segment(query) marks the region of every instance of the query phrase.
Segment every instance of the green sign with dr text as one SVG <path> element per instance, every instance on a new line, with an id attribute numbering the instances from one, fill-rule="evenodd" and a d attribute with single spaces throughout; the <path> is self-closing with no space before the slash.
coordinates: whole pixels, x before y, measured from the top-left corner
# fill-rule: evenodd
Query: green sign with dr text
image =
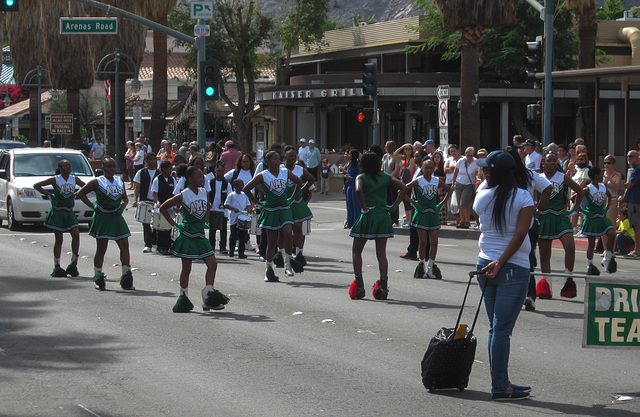
<path id="1" fill-rule="evenodd" d="M 587 277 L 587 283 L 585 291 L 585 312 L 583 336 L 583 347 L 607 347 L 640 348 L 640 280 L 632 278 Z"/>
<path id="2" fill-rule="evenodd" d="M 95 34 L 117 34 L 117 18 L 100 17 L 82 18 L 76 18 L 60 17 L 60 34 L 70 34 L 68 35 L 76 34 L 80 35 Z"/>

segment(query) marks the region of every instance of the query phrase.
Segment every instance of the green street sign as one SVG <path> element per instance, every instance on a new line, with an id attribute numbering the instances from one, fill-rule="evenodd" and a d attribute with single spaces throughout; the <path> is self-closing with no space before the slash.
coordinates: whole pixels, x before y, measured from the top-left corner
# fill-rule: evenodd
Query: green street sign
<path id="1" fill-rule="evenodd" d="M 629 348 L 640 348 L 640 280 L 632 278 L 594 277 L 587 277 L 585 293 L 585 312 L 583 332 L 583 347 L 599 347 L 610 348 L 614 347 Z"/>
<path id="2" fill-rule="evenodd" d="M 87 18 L 73 17 L 60 17 L 60 34 L 64 34 L 71 35 L 75 34 L 79 35 L 96 34 L 117 34 L 117 17 L 91 17 Z"/>

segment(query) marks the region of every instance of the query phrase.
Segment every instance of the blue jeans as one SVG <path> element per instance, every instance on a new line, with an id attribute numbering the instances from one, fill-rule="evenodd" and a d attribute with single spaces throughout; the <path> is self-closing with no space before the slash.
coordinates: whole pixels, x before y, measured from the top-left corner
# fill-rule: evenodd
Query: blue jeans
<path id="1" fill-rule="evenodd" d="M 527 292 L 529 277 L 529 269 L 508 263 L 502 267 L 498 276 L 493 279 L 488 279 L 483 275 L 478 275 L 478 282 L 481 289 L 487 285 L 484 295 L 484 303 L 489 320 L 488 349 L 492 382 L 492 392 L 502 392 L 510 389 L 510 383 L 508 375 L 508 366 L 510 351 L 510 338 L 518 316 L 522 308 Z M 477 270 L 482 269 L 492 261 L 479 258 L 477 264 Z"/>

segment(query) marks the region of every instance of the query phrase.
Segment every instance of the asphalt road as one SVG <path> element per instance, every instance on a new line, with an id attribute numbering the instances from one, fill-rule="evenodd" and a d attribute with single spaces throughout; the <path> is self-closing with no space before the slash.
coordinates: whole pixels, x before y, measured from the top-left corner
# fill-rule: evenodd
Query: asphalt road
<path id="1" fill-rule="evenodd" d="M 510 374 L 513 383 L 533 385 L 533 399 L 510 403 L 497 403 L 490 400 L 490 379 L 486 348 L 487 317 L 482 309 L 475 332 L 480 340 L 468 389 L 429 393 L 420 382 L 420 362 L 431 337 L 441 326 L 454 326 L 469 271 L 474 268 L 478 243 L 461 235 L 441 239 L 438 262 L 445 278 L 441 281 L 412 279 L 415 263 L 400 259 L 409 239 L 403 235 L 389 240 L 390 300 L 374 301 L 370 290 L 378 274 L 372 243 L 367 246 L 364 261 L 367 298 L 353 302 L 346 293 L 352 278 L 350 259 L 351 240 L 342 226 L 345 212 L 342 200 L 317 196 L 311 206 L 315 216 L 305 253 L 309 262 L 304 273 L 288 279 L 279 268 L 280 283 L 263 283 L 264 266 L 253 253 L 245 261 L 219 255 L 216 288 L 232 298 L 225 311 L 204 313 L 200 307 L 200 291 L 204 284 L 204 263 L 194 263 L 189 294 L 196 307 L 190 315 L 170 312 L 178 293 L 179 259 L 156 254 L 142 254 L 142 229 L 131 209 L 124 213 L 134 234 L 130 239 L 136 292 L 123 292 L 118 285 L 120 270 L 117 247 L 110 243 L 104 268 L 108 278 L 106 293 L 92 289 L 94 241 L 83 228 L 79 278 L 51 278 L 53 235 L 43 228 L 28 226 L 18 233 L 0 227 L 0 416 L 211 416 L 396 416 L 525 415 L 636 416 L 640 413 L 637 350 L 582 349 L 583 282 L 578 281 L 578 299 L 559 299 L 561 280 L 554 281 L 554 299 L 538 301 L 536 312 L 522 312 L 512 336 Z M 473 285 L 462 322 L 470 324 L 480 291 Z M 619 275 L 637 276 L 638 261 L 619 260 Z M 560 250 L 554 250 L 553 269 L 562 271 Z M 66 235 L 62 264 L 68 263 L 69 239 Z M 577 271 L 585 265 L 584 253 L 577 253 Z"/>

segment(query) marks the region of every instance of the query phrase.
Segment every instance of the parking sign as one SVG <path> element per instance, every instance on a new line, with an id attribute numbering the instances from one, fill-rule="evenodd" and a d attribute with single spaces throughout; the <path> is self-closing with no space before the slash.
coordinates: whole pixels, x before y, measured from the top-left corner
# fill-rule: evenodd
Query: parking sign
<path id="1" fill-rule="evenodd" d="M 193 19 L 213 19 L 213 1 L 194 1 L 190 3 L 190 17 Z"/>

